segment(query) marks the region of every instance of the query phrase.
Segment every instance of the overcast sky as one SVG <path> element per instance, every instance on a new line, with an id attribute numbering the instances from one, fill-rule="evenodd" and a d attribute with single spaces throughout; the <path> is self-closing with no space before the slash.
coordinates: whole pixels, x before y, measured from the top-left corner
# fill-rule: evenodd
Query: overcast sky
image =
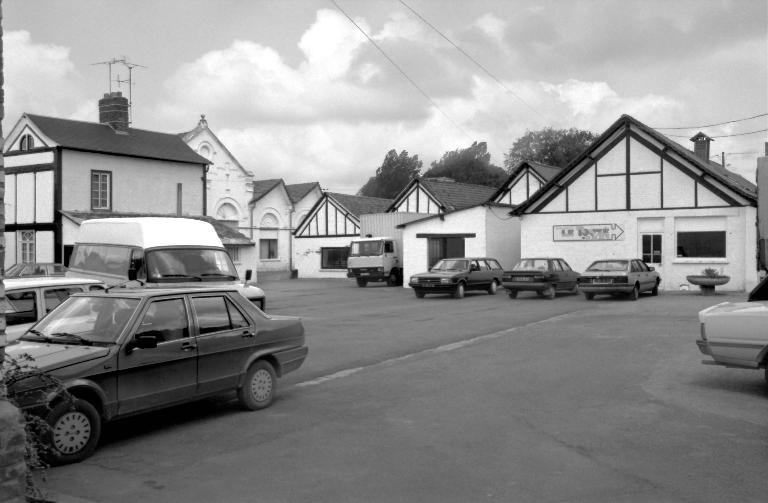
<path id="1" fill-rule="evenodd" d="M 110 88 L 108 66 L 95 63 L 123 57 L 138 66 L 133 71 L 133 127 L 171 133 L 191 130 L 204 113 L 212 130 L 256 179 L 283 178 L 288 183 L 318 181 L 325 190 L 356 193 L 392 149 L 419 156 L 426 168 L 446 152 L 467 147 L 474 141 L 486 141 L 494 164 L 503 166 L 503 155 L 526 130 L 575 127 L 601 133 L 624 113 L 652 127 L 697 127 L 768 113 L 768 3 L 764 0 L 634 0 L 576 1 L 508 0 L 68 0 L 6 0 L 3 4 L 5 100 L 3 131 L 7 133 L 23 112 L 97 122 L 97 101 Z M 757 157 L 763 154 L 768 132 L 714 139 L 712 154 L 724 152 L 731 169 L 753 181 Z M 767 116 L 720 126 L 661 131 L 690 149 L 688 138 L 700 130 L 715 137 L 768 129 Z M 127 78 L 127 69 L 115 64 L 112 78 Z M 128 94 L 127 86 L 112 82 L 112 89 Z"/>

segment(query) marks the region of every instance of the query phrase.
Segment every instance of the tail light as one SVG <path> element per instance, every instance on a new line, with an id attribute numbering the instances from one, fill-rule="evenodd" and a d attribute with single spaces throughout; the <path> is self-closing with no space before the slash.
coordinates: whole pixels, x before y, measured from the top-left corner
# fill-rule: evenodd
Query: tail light
<path id="1" fill-rule="evenodd" d="M 701 322 L 703 323 L 700 323 L 700 331 L 701 339 L 705 341 L 707 340 L 706 333 L 705 323 Z"/>

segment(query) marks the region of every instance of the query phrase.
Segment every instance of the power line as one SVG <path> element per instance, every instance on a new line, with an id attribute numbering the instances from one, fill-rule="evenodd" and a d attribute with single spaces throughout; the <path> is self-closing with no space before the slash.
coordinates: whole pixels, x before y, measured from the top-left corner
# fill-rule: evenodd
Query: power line
<path id="1" fill-rule="evenodd" d="M 745 121 L 761 117 L 768 115 L 768 113 L 761 114 L 746 118 L 733 120 L 719 123 L 715 124 L 710 124 L 697 126 L 683 127 L 653 127 L 653 129 L 683 130 L 688 129 L 698 129 L 702 128 L 719 126 L 733 123 Z"/>
<path id="2" fill-rule="evenodd" d="M 741 136 L 753 134 L 760 133 L 768 131 L 768 129 L 759 130 L 748 132 L 735 134 L 725 135 L 708 136 L 711 138 L 721 138 Z M 665 136 L 671 137 L 682 138 L 687 138 L 689 135 L 674 135 L 666 134 Z"/>
<path id="3" fill-rule="evenodd" d="M 403 0 L 399 0 L 400 3 L 408 9 L 423 22 L 438 34 L 483 71 L 509 93 L 511 94 L 535 113 L 543 119 L 547 120 L 539 111 L 535 109 L 522 98 L 509 88 L 504 83 L 481 64 L 428 21 L 419 13 L 416 11 Z"/>
<path id="4" fill-rule="evenodd" d="M 355 21 L 341 8 L 335 0 L 330 0 L 339 11 L 356 27 L 377 50 L 400 72 L 429 102 L 435 108 L 455 127 L 471 140 L 473 139 L 469 134 L 447 115 L 427 93 L 410 77 Z"/>

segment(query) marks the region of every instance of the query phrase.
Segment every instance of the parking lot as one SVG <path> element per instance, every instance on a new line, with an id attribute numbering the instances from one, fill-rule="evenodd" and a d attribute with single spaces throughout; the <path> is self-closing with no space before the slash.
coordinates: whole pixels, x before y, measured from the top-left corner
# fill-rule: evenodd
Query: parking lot
<path id="1" fill-rule="evenodd" d="M 768 388 L 761 372 L 705 366 L 694 342 L 698 334 L 697 311 L 718 302 L 744 299 L 744 292 L 705 297 L 695 292 L 670 292 L 633 301 L 605 296 L 588 302 L 582 295 L 559 294 L 554 301 L 523 293 L 513 301 L 501 290 L 494 296 L 472 292 L 460 300 L 441 295 L 417 299 L 410 290 L 376 285 L 359 288 L 352 281 L 299 279 L 263 283 L 269 313 L 302 316 L 311 353 L 303 367 L 279 382 L 278 398 L 269 410 L 243 413 L 226 397 L 109 424 L 98 452 L 83 463 L 50 469 L 45 487 L 56 501 L 457 501 L 764 501 L 768 445 Z"/>

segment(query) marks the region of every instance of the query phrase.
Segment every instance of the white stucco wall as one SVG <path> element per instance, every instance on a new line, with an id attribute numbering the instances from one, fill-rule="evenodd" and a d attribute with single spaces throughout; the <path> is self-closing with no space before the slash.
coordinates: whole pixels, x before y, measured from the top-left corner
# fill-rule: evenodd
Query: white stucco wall
<path id="1" fill-rule="evenodd" d="M 321 269 L 321 248 L 326 247 L 346 247 L 350 245 L 351 237 L 321 237 L 311 238 L 294 238 L 294 249 L 295 253 L 294 257 L 295 267 L 298 271 L 298 278 L 346 278 L 346 269 L 340 270 L 325 270 Z"/>
<path id="2" fill-rule="evenodd" d="M 91 211 L 91 170 L 110 171 L 112 175 L 112 212 L 145 212 L 175 214 L 177 207 L 177 184 L 182 183 L 182 213 L 186 215 L 202 215 L 203 205 L 202 165 L 142 159 L 65 150 L 62 154 L 62 209 L 68 210 Z"/>
<path id="3" fill-rule="evenodd" d="M 660 229 L 662 236 L 662 264 L 655 265 L 661 276 L 663 290 L 679 290 L 683 284 L 692 289 L 697 288 L 687 283 L 686 275 L 700 274 L 705 267 L 720 269 L 731 278 L 730 282 L 718 289 L 729 291 L 749 290 L 757 284 L 756 241 L 756 209 L 752 207 L 722 208 L 584 213 L 532 214 L 521 216 L 521 256 L 552 256 L 564 258 L 575 270 L 582 272 L 593 260 L 612 257 L 642 258 L 640 232 Z M 694 224 L 701 230 L 726 230 L 726 258 L 697 258 L 677 257 L 676 226 Z M 625 231 L 620 239 L 613 241 L 553 241 L 553 227 L 557 225 L 591 225 L 595 224 L 617 224 Z"/>
<path id="4" fill-rule="evenodd" d="M 487 241 L 487 245 L 485 255 L 496 258 L 500 263 L 504 269 L 510 269 L 519 261 L 521 252 L 520 221 L 519 217 L 513 217 L 509 215 L 509 208 L 491 207 L 486 210 L 485 219 Z"/>

